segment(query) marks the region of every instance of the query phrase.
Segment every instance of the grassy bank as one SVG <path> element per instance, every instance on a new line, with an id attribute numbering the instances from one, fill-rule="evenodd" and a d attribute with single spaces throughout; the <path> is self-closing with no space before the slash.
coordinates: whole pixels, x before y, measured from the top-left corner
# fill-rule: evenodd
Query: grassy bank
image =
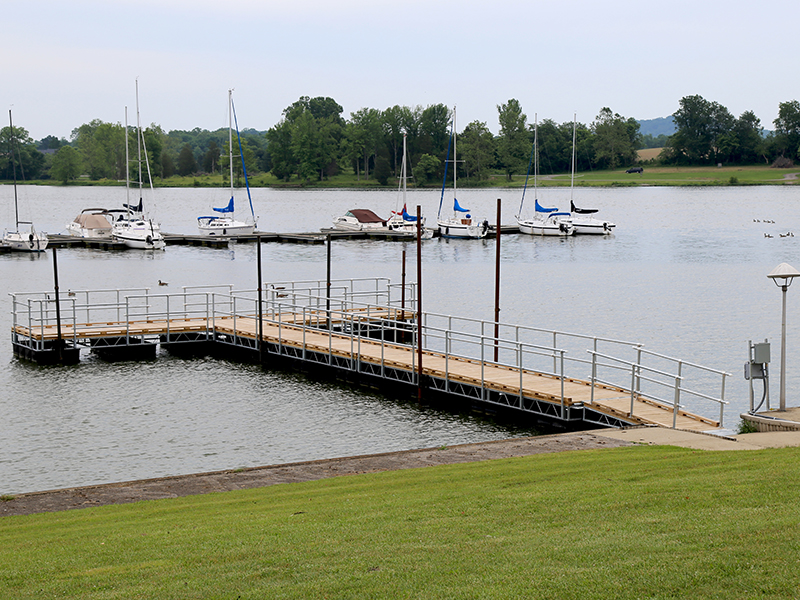
<path id="1" fill-rule="evenodd" d="M 795 598 L 800 587 L 797 486 L 800 476 L 800 449 L 728 452 L 709 452 L 654 446 L 575 452 L 339 478 L 253 490 L 65 512 L 0 519 L 0 588 L 3 598 L 393 598 Z"/>
<path id="2" fill-rule="evenodd" d="M 792 185 L 800 182 L 800 167 L 788 169 L 774 169 L 765 165 L 740 167 L 653 167 L 645 166 L 643 174 L 627 174 L 621 169 L 615 170 L 583 172 L 576 174 L 575 186 L 611 187 L 624 186 L 720 186 L 743 185 Z M 270 174 L 256 174 L 249 181 L 251 187 L 271 187 L 291 189 L 357 188 L 364 189 L 396 189 L 397 181 L 391 178 L 385 187 L 373 179 L 358 178 L 354 173 L 343 173 L 324 181 L 303 182 L 296 180 L 286 182 L 279 180 Z M 200 175 L 183 177 L 176 176 L 165 179 L 158 178 L 153 182 L 155 187 L 203 187 L 222 188 L 227 185 L 221 175 Z M 459 187 L 494 188 L 520 188 L 525 185 L 526 175 L 515 175 L 510 182 L 503 174 L 495 174 L 485 180 L 459 179 Z M 543 187 L 562 187 L 570 185 L 571 174 L 541 175 L 538 184 Z M 69 184 L 70 186 L 91 185 L 123 185 L 125 183 L 114 180 L 91 181 L 86 178 Z M 63 185 L 58 182 L 41 180 L 28 183 L 39 185 Z M 430 184 L 426 189 L 437 189 L 441 186 L 440 182 Z M 533 186 L 533 180 L 529 179 L 529 185 Z M 408 187 L 415 189 L 412 182 Z M 238 183 L 244 187 L 244 180 Z"/>

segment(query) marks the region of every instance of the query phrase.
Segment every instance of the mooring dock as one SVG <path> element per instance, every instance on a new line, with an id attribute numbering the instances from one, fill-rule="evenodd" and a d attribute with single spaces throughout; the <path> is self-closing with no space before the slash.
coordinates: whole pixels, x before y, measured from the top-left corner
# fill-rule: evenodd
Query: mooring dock
<path id="1" fill-rule="evenodd" d="M 387 278 L 332 281 L 276 282 L 257 290 L 234 290 L 232 286 L 185 287 L 179 293 L 157 294 L 148 289 L 80 290 L 61 294 L 57 303 L 53 292 L 11 294 L 13 306 L 12 343 L 16 356 L 43 364 L 76 363 L 89 351 L 106 360 L 154 360 L 160 349 L 172 353 L 221 356 L 225 358 L 298 369 L 382 389 L 394 395 L 444 401 L 462 410 L 481 410 L 568 429 L 598 426 L 655 425 L 695 431 L 721 432 L 722 427 L 726 373 L 646 350 L 641 344 L 537 328 L 430 313 L 416 314 L 413 286 L 393 285 Z M 712 406 L 718 418 L 700 416 L 699 409 Z"/>

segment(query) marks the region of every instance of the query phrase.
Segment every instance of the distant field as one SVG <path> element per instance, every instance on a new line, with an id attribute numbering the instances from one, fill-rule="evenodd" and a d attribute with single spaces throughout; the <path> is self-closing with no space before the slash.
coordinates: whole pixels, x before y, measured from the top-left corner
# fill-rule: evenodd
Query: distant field
<path id="1" fill-rule="evenodd" d="M 637 151 L 639 161 L 646 161 L 651 160 L 657 158 L 663 149 L 664 148 L 649 148 L 647 149 L 642 149 Z"/>

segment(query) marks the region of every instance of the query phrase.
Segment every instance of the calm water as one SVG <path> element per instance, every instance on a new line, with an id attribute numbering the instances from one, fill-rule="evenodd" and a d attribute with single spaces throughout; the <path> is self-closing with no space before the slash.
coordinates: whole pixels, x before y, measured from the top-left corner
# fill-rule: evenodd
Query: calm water
<path id="1" fill-rule="evenodd" d="M 152 363 L 108 364 L 90 358 L 74 368 L 41 368 L 13 359 L 9 335 L 0 346 L 0 389 L 4 390 L 3 444 L 0 453 L 0 494 L 176 474 L 502 438 L 522 433 L 478 420 L 446 414 L 290 374 L 262 372 L 256 367 L 211 360 L 186 360 L 165 356 Z M 741 374 L 749 339 L 773 341 L 772 397 L 777 404 L 781 293 L 765 275 L 783 261 L 800 268 L 800 192 L 790 187 L 756 188 L 671 189 L 667 188 L 575 190 L 575 204 L 600 207 L 602 216 L 618 223 L 616 235 L 606 238 L 544 239 L 510 235 L 502 237 L 502 319 L 507 322 L 642 342 L 649 349 L 730 372 L 726 426 L 734 427 L 748 403 L 747 388 Z M 156 287 L 159 279 L 169 282 L 171 292 L 185 285 L 232 284 L 240 288 L 255 288 L 255 245 L 244 244 L 227 249 L 172 247 L 161 253 L 61 249 L 58 256 L 61 289 Z M 495 241 L 432 240 L 423 246 L 425 310 L 488 319 L 493 317 Z M 349 208 L 370 208 L 385 217 L 397 204 L 396 192 L 330 191 L 284 191 L 256 189 L 252 192 L 261 231 L 316 231 Z M 21 217 L 33 215 L 38 229 L 52 233 L 63 232 L 68 221 L 88 206 L 118 207 L 125 199 L 125 188 L 25 188 L 20 191 Z M 334 278 L 382 276 L 399 282 L 402 244 L 373 241 L 334 242 Z M 146 198 L 166 232 L 194 233 L 195 217 L 228 201 L 223 191 L 159 190 Z M 326 247 L 272 243 L 263 245 L 264 280 L 325 279 Z M 52 289 L 52 252 L 44 256 L 0 255 L 0 278 L 6 293 Z M 497 197 L 503 199 L 503 222 L 511 224 L 519 206 L 519 190 L 463 190 L 458 199 L 478 216 L 495 220 Z M 800 374 L 800 288 L 788 291 L 788 402 L 795 406 Z M 409 192 L 408 209 L 420 204 L 431 220 L 438 209 L 439 192 Z M 6 224 L 13 223 L 13 194 L 8 186 L 0 188 L 0 215 Z M 569 190 L 545 190 L 539 195 L 543 204 L 569 206 Z M 0 296 L 0 331 L 10 331 L 9 297 Z M 415 245 L 408 245 L 409 272 L 413 272 Z M 715 410 L 706 404 L 699 412 L 715 417 Z M 796 228 L 798 237 L 778 237 Z"/>

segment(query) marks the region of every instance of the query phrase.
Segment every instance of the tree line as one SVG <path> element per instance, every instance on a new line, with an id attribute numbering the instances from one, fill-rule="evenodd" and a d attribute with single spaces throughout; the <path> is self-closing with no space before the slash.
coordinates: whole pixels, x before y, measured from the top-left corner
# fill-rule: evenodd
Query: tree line
<path id="1" fill-rule="evenodd" d="M 625 168 L 636 162 L 638 148 L 663 147 L 658 163 L 683 165 L 772 163 L 786 165 L 800 158 L 800 102 L 780 102 L 774 130 L 766 135 L 753 111 L 746 111 L 736 118 L 722 105 L 695 95 L 682 98 L 673 118 L 677 130 L 671 135 L 643 136 L 636 119 L 621 116 L 604 106 L 590 124 L 530 119 L 516 98 L 496 106 L 500 132 L 495 136 L 484 121 L 473 121 L 457 131 L 458 177 L 468 185 L 479 185 L 493 175 L 502 174 L 508 179 L 526 173 L 531 162 L 534 133 L 536 129 L 539 169 L 543 175 L 570 171 L 575 137 L 576 171 Z M 452 161 L 451 137 L 456 111 L 443 104 L 410 107 L 397 105 L 386 109 L 363 108 L 344 118 L 342 106 L 329 97 L 302 97 L 283 110 L 280 121 L 266 132 L 242 130 L 241 145 L 248 174 L 271 172 L 279 181 L 303 183 L 325 180 L 345 170 L 359 179 L 375 180 L 382 184 L 399 174 L 405 136 L 411 173 L 416 185 L 430 185 L 440 182 L 448 160 Z M 32 179 L 51 178 L 67 182 L 82 176 L 94 180 L 124 180 L 127 165 L 132 180 L 138 176 L 138 143 L 135 128 L 112 123 L 95 120 L 73 130 L 70 141 L 49 136 L 35 143 L 23 127 L 0 129 L 0 178 L 10 180 L 16 167 L 18 177 Z M 144 128 L 142 140 L 153 177 L 228 172 L 228 129 L 165 132 L 158 124 Z M 127 136 L 131 161 L 126 165 L 124 149 Z M 236 175 L 240 177 L 241 166 L 238 157 L 235 162 Z M 239 143 L 234 139 L 234 154 L 238 156 Z"/>

